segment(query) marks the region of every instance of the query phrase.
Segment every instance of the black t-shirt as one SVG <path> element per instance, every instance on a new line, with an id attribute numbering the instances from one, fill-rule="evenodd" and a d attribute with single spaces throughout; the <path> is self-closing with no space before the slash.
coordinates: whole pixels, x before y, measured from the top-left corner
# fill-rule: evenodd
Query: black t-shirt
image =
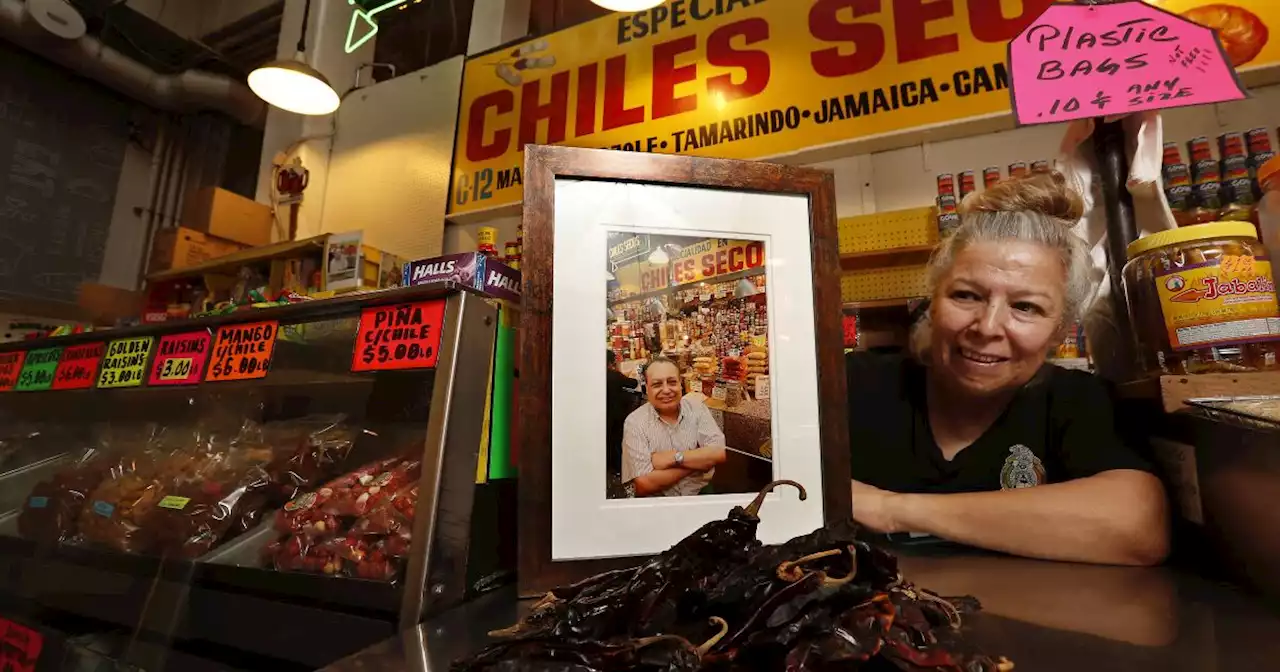
<path id="1" fill-rule="evenodd" d="M 1115 428 L 1110 394 L 1103 382 L 1090 374 L 1046 364 L 1033 381 L 1019 391 L 1001 416 L 982 436 L 947 462 L 935 441 L 928 418 L 924 368 L 909 358 L 856 353 L 846 356 L 848 380 L 852 478 L 893 492 L 940 493 L 987 491 L 1067 481 L 1117 469 L 1151 470 L 1149 466 L 1119 438 Z"/>

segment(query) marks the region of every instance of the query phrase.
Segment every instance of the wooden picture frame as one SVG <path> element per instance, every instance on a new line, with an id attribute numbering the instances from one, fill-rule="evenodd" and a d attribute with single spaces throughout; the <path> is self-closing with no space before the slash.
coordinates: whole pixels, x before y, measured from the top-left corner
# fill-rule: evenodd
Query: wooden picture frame
<path id="1" fill-rule="evenodd" d="M 555 291 L 556 180 L 586 180 L 752 193 L 802 196 L 807 198 L 816 358 L 817 418 L 821 457 L 822 519 L 828 523 L 851 516 L 851 503 L 846 384 L 841 325 L 841 299 L 837 225 L 834 210 L 834 180 L 831 171 L 766 163 L 670 155 L 531 145 L 525 148 L 522 349 L 520 360 L 520 425 L 522 434 L 519 461 L 519 591 L 524 596 L 534 596 L 603 571 L 636 564 L 640 556 L 554 561 L 552 549 L 552 459 L 553 299 Z"/>

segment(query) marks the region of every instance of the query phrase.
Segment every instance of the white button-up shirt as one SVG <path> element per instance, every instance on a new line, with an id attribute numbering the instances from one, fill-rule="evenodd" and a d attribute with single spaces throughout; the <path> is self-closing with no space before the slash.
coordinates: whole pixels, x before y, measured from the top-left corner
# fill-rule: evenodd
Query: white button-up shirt
<path id="1" fill-rule="evenodd" d="M 687 397 L 681 399 L 678 421 L 674 424 L 663 421 L 652 404 L 647 403 L 629 415 L 624 424 L 622 478 L 624 484 L 653 471 L 652 454 L 665 451 L 687 451 L 702 447 L 719 447 L 725 445 L 725 437 L 704 403 Z M 710 480 L 714 470 L 703 473 L 696 473 L 685 477 L 660 494 L 667 496 L 684 496 L 697 495 Z"/>

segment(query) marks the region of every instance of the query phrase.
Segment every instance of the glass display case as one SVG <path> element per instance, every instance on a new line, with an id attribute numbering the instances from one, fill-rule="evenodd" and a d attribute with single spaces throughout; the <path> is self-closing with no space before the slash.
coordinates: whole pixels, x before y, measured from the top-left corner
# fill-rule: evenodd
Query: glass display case
<path id="1" fill-rule="evenodd" d="M 0 626 L 23 634 L 16 648 L 8 637 L 2 655 L 53 669 L 97 656 L 122 669 L 314 669 L 389 636 L 461 600 L 501 567 L 491 548 L 470 549 L 473 524 L 494 525 L 473 518 L 497 312 L 485 297 L 447 282 L 189 320 L 0 345 Z"/>

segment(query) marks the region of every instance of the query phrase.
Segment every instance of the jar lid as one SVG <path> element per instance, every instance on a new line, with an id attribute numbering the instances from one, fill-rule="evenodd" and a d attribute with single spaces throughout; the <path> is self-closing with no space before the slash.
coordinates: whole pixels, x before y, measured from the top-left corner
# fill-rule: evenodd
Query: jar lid
<path id="1" fill-rule="evenodd" d="M 1274 177 L 1280 174 L 1280 154 L 1261 164 L 1257 170 L 1256 179 L 1259 184 L 1263 184 Z"/>
<path id="2" fill-rule="evenodd" d="M 1257 239 L 1257 231 L 1253 224 L 1246 222 L 1217 222 L 1188 226 L 1159 232 L 1139 239 L 1129 244 L 1127 248 L 1127 257 L 1131 259 L 1146 252 L 1170 245 L 1205 240 L 1239 237 Z"/>

